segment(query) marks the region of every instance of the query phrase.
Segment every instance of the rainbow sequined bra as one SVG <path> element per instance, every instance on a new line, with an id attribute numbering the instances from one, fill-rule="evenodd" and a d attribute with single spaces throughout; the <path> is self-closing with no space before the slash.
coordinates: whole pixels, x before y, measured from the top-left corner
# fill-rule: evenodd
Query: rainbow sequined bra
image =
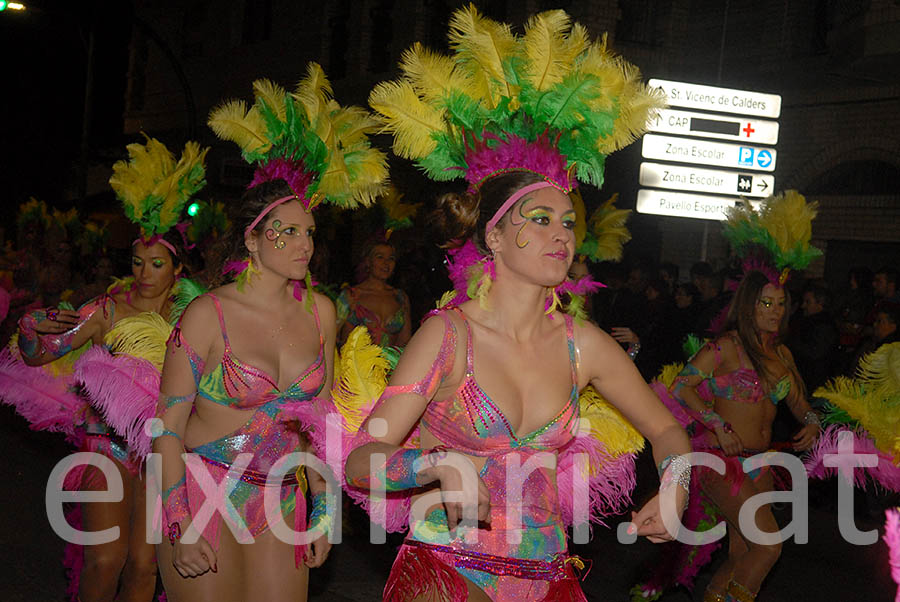
<path id="1" fill-rule="evenodd" d="M 224 343 L 224 352 L 220 364 L 209 373 L 203 375 L 203 362 L 181 335 L 178 327 L 173 334 L 177 344 L 183 346 L 189 358 L 194 376 L 198 386 L 198 395 L 215 403 L 242 409 L 252 409 L 274 400 L 298 400 L 309 399 L 318 395 L 322 388 L 326 377 L 326 364 L 324 360 L 324 341 L 316 304 L 312 305 L 319 338 L 319 350 L 316 360 L 308 367 L 283 390 L 278 389 L 277 381 L 264 371 L 251 365 L 245 363 L 235 356 L 230 345 L 220 301 L 215 295 L 207 293 L 214 303 L 216 309 Z"/>
<path id="2" fill-rule="evenodd" d="M 445 400 L 431 402 L 423 415 L 422 424 L 448 447 L 476 456 L 486 456 L 523 447 L 547 450 L 558 449 L 570 441 L 578 425 L 579 414 L 573 320 L 571 316 L 564 314 L 568 350 L 571 369 L 572 387 L 566 404 L 555 417 L 542 427 L 521 436 L 517 434 L 503 412 L 477 383 L 474 372 L 473 338 L 471 328 L 460 308 L 454 308 L 465 324 L 467 333 L 466 372 L 464 379 L 453 395 Z M 455 328 L 446 316 L 447 328 Z"/>
<path id="3" fill-rule="evenodd" d="M 789 394 L 791 383 L 789 376 L 782 377 L 771 391 L 767 393 L 763 388 L 759 376 L 753 368 L 747 365 L 749 361 L 739 340 L 735 337 L 731 337 L 737 351 L 740 364 L 739 368 L 731 372 L 719 375 L 711 374 L 703 374 L 691 364 L 687 366 L 694 368 L 693 373 L 700 374 L 705 378 L 700 387 L 700 393 L 704 394 L 703 387 L 708 387 L 709 393 L 703 396 L 725 398 L 746 403 L 756 403 L 767 397 L 775 405 Z M 712 349 L 715 355 L 717 367 L 721 362 L 721 348 L 715 341 L 708 344 Z"/>

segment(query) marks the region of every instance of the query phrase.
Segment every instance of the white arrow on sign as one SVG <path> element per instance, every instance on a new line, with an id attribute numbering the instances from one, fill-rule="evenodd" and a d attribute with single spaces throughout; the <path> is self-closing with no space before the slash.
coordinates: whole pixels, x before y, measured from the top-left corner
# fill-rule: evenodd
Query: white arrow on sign
<path id="1" fill-rule="evenodd" d="M 698 194 L 691 194 L 660 190 L 639 189 L 637 198 L 636 209 L 639 213 L 716 220 L 725 220 L 725 209 L 733 207 L 739 199 Z M 758 201 L 750 202 L 754 207 L 758 207 Z"/>
<path id="2" fill-rule="evenodd" d="M 691 136 L 722 139 L 759 144 L 776 144 L 778 139 L 779 125 L 776 121 L 754 119 L 668 109 L 663 109 L 649 126 L 649 131 Z"/>
<path id="3" fill-rule="evenodd" d="M 703 140 L 646 134 L 642 142 L 642 156 L 649 159 L 717 166 L 739 169 L 774 171 L 776 162 L 776 149 L 754 146 L 723 143 Z"/>
<path id="4" fill-rule="evenodd" d="M 639 185 L 661 188 L 704 192 L 751 197 L 765 197 L 773 193 L 775 177 L 768 174 L 735 172 L 680 165 L 667 165 L 645 162 L 640 165 Z"/>
<path id="5" fill-rule="evenodd" d="M 781 95 L 770 94 L 657 79 L 650 79 L 648 85 L 653 88 L 661 88 L 667 96 L 670 105 L 702 110 L 775 118 L 780 117 L 781 101 Z"/>

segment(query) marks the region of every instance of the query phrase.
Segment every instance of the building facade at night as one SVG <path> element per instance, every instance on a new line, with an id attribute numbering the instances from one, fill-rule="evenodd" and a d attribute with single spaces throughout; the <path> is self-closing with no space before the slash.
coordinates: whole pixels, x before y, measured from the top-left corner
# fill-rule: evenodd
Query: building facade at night
<path id="1" fill-rule="evenodd" d="M 795 188 L 820 204 L 819 218 L 814 222 L 814 243 L 826 250 L 826 260 L 813 265 L 809 271 L 837 284 L 852 264 L 877 265 L 900 257 L 900 4 L 892 0 L 598 0 L 589 2 L 529 0 L 520 3 L 505 0 L 476 3 L 488 17 L 521 25 L 530 13 L 561 7 L 596 35 L 606 30 L 612 48 L 640 67 L 644 76 L 782 95 L 775 189 Z M 267 77 L 289 88 L 302 76 L 307 61 L 319 61 L 332 81 L 340 102 L 365 104 L 367 92 L 377 82 L 390 77 L 403 50 L 418 40 L 435 49 L 446 49 L 446 20 L 459 3 L 446 0 L 338 0 L 313 3 L 288 0 L 248 0 L 230 3 L 198 0 L 170 3 L 135 1 L 137 21 L 131 44 L 124 120 L 126 133 L 146 132 L 178 144 L 191 137 L 214 147 L 209 157 L 211 183 L 236 194 L 247 179 L 246 169 L 229 145 L 219 144 L 205 124 L 208 111 L 223 98 L 247 97 L 252 79 Z M 653 258 L 674 261 L 684 268 L 704 256 L 721 266 L 728 250 L 714 221 L 635 214 L 630 222 L 636 245 Z M 585 193 L 590 202 L 619 191 L 620 206 L 633 207 L 638 185 L 639 143 L 609 158 L 605 189 Z"/>

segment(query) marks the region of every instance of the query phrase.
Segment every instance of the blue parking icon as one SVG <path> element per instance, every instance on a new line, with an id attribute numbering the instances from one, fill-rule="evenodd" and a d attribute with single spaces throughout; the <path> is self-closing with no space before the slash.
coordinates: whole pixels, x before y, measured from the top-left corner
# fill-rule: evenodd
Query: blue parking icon
<path id="1" fill-rule="evenodd" d="M 770 166 L 773 161 L 773 157 L 771 151 L 765 149 L 758 151 L 757 158 L 757 162 L 758 166 L 762 168 L 766 168 Z"/>
<path id="2" fill-rule="evenodd" d="M 741 146 L 743 147 L 739 147 L 739 151 L 738 164 L 741 166 L 746 166 L 753 167 L 754 149 L 749 147 L 745 147 Z"/>

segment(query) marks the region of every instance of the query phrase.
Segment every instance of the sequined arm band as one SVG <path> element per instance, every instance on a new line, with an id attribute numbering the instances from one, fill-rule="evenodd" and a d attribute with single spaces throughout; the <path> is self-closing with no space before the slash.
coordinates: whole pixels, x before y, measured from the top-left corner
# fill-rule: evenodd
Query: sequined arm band
<path id="1" fill-rule="evenodd" d="M 187 395 L 175 396 L 160 394 L 157 406 L 157 417 L 161 417 L 167 410 L 177 405 L 184 403 L 193 403 L 196 397 L 196 392 Z"/>
<path id="2" fill-rule="evenodd" d="M 314 495 L 312 499 L 312 508 L 309 519 L 310 531 L 321 531 L 322 535 L 328 536 L 331 532 L 333 527 L 333 516 L 327 513 L 328 493 L 321 492 Z M 338 503 L 332 495 L 333 504 Z"/>
<path id="3" fill-rule="evenodd" d="M 350 484 L 357 487 L 371 489 L 378 489 L 386 491 L 399 491 L 419 487 L 424 484 L 417 481 L 418 473 L 415 469 L 415 462 L 421 458 L 426 458 L 426 467 L 433 467 L 441 459 L 446 456 L 447 451 L 445 447 L 439 446 L 431 449 L 413 449 L 401 448 L 391 455 L 381 469 L 375 475 L 367 475 L 361 478 L 351 480 Z M 380 481 L 383 474 L 384 482 Z"/>
<path id="4" fill-rule="evenodd" d="M 55 319 L 48 315 L 50 311 L 36 310 L 24 315 L 19 321 L 19 348 L 24 357 L 35 358 L 45 354 L 49 354 L 56 358 L 62 357 L 72 351 L 73 347 L 72 342 L 81 329 L 86 319 L 92 315 L 93 311 L 78 324 L 67 331 L 57 334 L 41 334 L 37 332 L 38 324 Z"/>
<path id="5" fill-rule="evenodd" d="M 689 405 L 682 396 L 681 392 L 684 388 L 689 386 L 686 379 L 692 376 L 700 376 L 705 379 L 709 378 L 713 375 L 703 373 L 692 364 L 688 363 L 676 378 L 672 386 L 672 395 L 683 408 L 685 412 L 699 424 L 710 431 L 714 431 L 718 428 L 722 428 L 725 432 L 730 433 L 734 432 L 731 425 L 727 422 L 717 413 L 710 408 L 702 410 L 697 410 Z"/>
<path id="6" fill-rule="evenodd" d="M 167 533 L 170 543 L 174 545 L 175 541 L 182 536 L 181 523 L 190 516 L 185 476 L 183 474 L 180 479 L 172 486 L 162 493 L 162 497 L 167 527 Z"/>

